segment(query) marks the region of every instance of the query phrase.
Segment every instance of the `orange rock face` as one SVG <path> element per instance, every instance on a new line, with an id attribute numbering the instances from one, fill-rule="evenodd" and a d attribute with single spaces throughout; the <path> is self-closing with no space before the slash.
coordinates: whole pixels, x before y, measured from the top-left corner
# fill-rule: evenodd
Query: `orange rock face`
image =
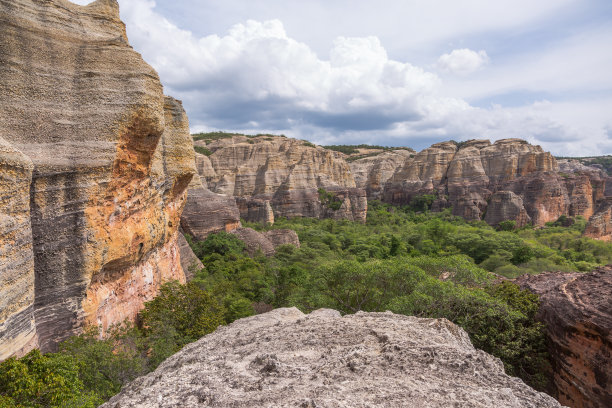
<path id="1" fill-rule="evenodd" d="M 13 343 L 12 352 L 18 347 L 12 339 L 34 338 L 26 315 L 18 314 L 29 301 L 31 321 L 42 350 L 52 350 L 57 342 L 77 332 L 86 323 L 99 323 L 105 328 L 135 314 L 145 300 L 152 297 L 163 280 L 184 278 L 178 259 L 177 232 L 189 182 L 195 172 L 193 147 L 186 116 L 179 101 L 165 96 L 157 74 L 129 45 L 116 0 L 97 0 L 84 7 L 65 0 L 0 0 L 0 133 L 7 143 L 30 161 L 32 182 L 26 184 L 25 199 L 31 206 L 21 206 L 31 229 L 31 239 L 23 241 L 22 249 L 29 249 L 34 268 L 33 279 L 28 278 L 27 265 L 20 273 L 20 293 L 5 310 L 12 310 L 6 321 L 19 317 L 18 330 L 2 330 L 2 317 L 0 313 L 0 345 Z"/>
<path id="2" fill-rule="evenodd" d="M 575 273 L 571 274 L 553 273 L 523 276 L 516 281 L 519 285 L 532 291 L 540 296 L 541 305 L 538 319 L 546 323 L 550 344 L 550 351 L 553 359 L 554 381 L 557 399 L 564 405 L 575 408 L 606 408 L 612 405 L 612 264 L 587 274 Z"/>

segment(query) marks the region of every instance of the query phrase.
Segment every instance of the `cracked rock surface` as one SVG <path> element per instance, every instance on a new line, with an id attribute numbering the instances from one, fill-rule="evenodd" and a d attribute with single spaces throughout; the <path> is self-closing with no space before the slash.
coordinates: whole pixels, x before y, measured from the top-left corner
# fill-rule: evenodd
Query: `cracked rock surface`
<path id="1" fill-rule="evenodd" d="M 239 320 L 189 345 L 165 362 L 154 372 L 131 383 L 102 407 L 107 408 L 130 407 L 467 407 L 560 407 L 553 398 L 530 388 L 519 379 L 506 375 L 500 360 L 473 347 L 466 333 L 459 327 L 444 319 L 425 319 L 387 313 L 359 313 L 342 317 L 337 311 L 323 309 L 305 315 L 295 308 L 286 308 Z"/>

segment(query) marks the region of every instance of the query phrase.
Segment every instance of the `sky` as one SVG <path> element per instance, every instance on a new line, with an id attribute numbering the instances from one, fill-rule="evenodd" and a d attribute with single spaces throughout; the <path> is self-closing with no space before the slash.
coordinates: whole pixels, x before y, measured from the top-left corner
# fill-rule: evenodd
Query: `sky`
<path id="1" fill-rule="evenodd" d="M 560 156 L 580 156 L 612 154 L 612 1 L 606 0 L 154 0 L 118 0 L 131 45 L 158 71 L 166 93 L 183 101 L 193 132 L 218 130 L 242 132 L 283 134 L 325 145 L 365 143 L 392 146 L 408 146 L 419 150 L 437 142 L 448 140 L 522 138 Z M 75 0 L 86 5 L 88 0 Z"/>

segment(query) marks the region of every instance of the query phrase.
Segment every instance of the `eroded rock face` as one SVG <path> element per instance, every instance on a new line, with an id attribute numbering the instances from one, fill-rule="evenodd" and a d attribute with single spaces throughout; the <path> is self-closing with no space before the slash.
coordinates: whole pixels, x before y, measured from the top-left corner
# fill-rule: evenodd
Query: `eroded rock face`
<path id="1" fill-rule="evenodd" d="M 594 216 L 591 217 L 586 227 L 584 235 L 586 236 L 607 241 L 612 241 L 612 197 L 608 197 L 603 201 L 601 202 Z"/>
<path id="2" fill-rule="evenodd" d="M 538 318 L 546 323 L 554 366 L 553 368 L 557 397 L 561 403 L 569 406 L 582 408 L 593 407 L 602 408 L 611 406 L 612 400 L 612 264 L 587 274 L 577 273 L 568 274 L 560 273 L 548 273 L 537 275 L 526 275 L 517 279 L 517 284 L 532 291 L 540 296 L 541 305 Z"/>
<path id="3" fill-rule="evenodd" d="M 506 375 L 500 360 L 474 348 L 465 331 L 444 319 L 423 319 L 386 313 L 361 313 L 341 317 L 337 311 L 321 310 L 305 315 L 295 308 L 274 310 L 268 313 L 236 321 L 190 345 L 164 362 L 156 371 L 131 383 L 102 407 L 197 407 L 205 405 L 244 407 L 386 407 L 403 406 L 426 407 L 470 406 L 487 407 L 560 407 L 555 400 L 526 386 L 521 380 Z"/>
<path id="4" fill-rule="evenodd" d="M 204 267 L 204 266 L 194 253 L 189 244 L 182 233 L 179 233 L 178 239 L 178 243 L 180 254 L 180 258 L 181 266 L 184 272 L 187 281 L 193 279 L 195 273 Z"/>
<path id="5" fill-rule="evenodd" d="M 497 225 L 501 222 L 507 220 L 511 220 L 516 222 L 516 227 L 519 228 L 528 224 L 532 221 L 525 209 L 522 198 L 511 191 L 499 191 L 492 195 L 487 206 L 484 220 L 491 225 Z"/>
<path id="6" fill-rule="evenodd" d="M 365 189 L 369 198 L 379 199 L 385 185 L 406 160 L 415 154 L 412 150 L 397 149 L 399 150 L 387 151 L 371 157 L 366 157 L 349 162 L 349 165 L 357 187 Z"/>
<path id="7" fill-rule="evenodd" d="M 179 218 L 184 204 L 186 188 L 195 172 L 193 150 L 186 117 L 179 101 L 164 97 L 158 75 L 128 44 L 124 24 L 120 21 L 118 3 L 114 0 L 98 0 L 87 6 L 79 6 L 67 1 L 0 0 L 0 135 L 34 163 L 29 194 L 33 257 L 35 266 L 34 313 L 40 348 L 48 350 L 86 323 L 101 324 L 103 329 L 135 314 L 145 300 L 150 299 L 163 281 L 170 279 L 184 280 L 177 248 Z"/>
<path id="8" fill-rule="evenodd" d="M 281 137 L 264 136 L 249 138 L 242 136 L 236 136 L 209 143 L 206 147 L 214 153 L 206 159 L 200 158 L 200 169 L 206 185 L 212 192 L 238 197 L 242 215 L 253 221 L 265 221 L 271 218 L 264 202 L 269 202 L 275 216 L 290 217 L 342 218 L 364 222 L 366 217 L 367 199 L 364 189 L 357 188 L 348 164 L 342 159 L 343 155 L 337 152 L 307 145 L 303 141 Z M 339 209 L 322 203 L 318 189 L 321 188 L 334 195 L 343 202 Z M 210 168 L 205 161 L 210 160 Z"/>
<path id="9" fill-rule="evenodd" d="M 259 232 L 249 228 L 238 228 L 230 233 L 237 235 L 236 236 L 245 243 L 247 253 L 252 257 L 260 251 L 266 256 L 270 256 L 274 255 L 278 246 L 286 244 L 290 244 L 300 248 L 300 243 L 296 231 L 285 229 L 274 230 L 263 232 Z"/>
<path id="10" fill-rule="evenodd" d="M 30 197 L 29 193 L 33 167 L 31 160 L 0 137 L 0 300 L 0 361 L 11 355 L 35 346 L 37 342 L 33 311 L 34 299 L 34 280 L 35 280 L 29 205 Z"/>
<path id="11" fill-rule="evenodd" d="M 203 186 L 199 176 L 197 176 L 192 179 L 188 189 L 187 201 L 181 217 L 181 226 L 185 233 L 190 235 L 197 240 L 205 240 L 209 234 L 222 231 L 229 232 L 233 231 L 241 227 L 240 217 L 240 213 L 234 197 L 215 193 Z"/>

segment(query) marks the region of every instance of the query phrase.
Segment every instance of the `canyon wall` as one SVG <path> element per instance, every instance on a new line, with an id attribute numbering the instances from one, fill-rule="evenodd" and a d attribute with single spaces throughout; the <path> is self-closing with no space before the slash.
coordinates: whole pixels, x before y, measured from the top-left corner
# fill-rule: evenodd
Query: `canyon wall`
<path id="1" fill-rule="evenodd" d="M 568 274 L 558 273 L 546 273 L 538 275 L 526 275 L 519 278 L 516 283 L 540 296 L 541 305 L 538 318 L 546 324 L 554 374 L 555 396 L 562 404 L 575 408 L 601 408 L 610 407 L 612 403 L 612 264 L 587 274 L 577 273 Z"/>
<path id="2" fill-rule="evenodd" d="M 170 279 L 184 280 L 178 245 L 178 227 L 188 185 L 195 171 L 193 147 L 187 120 L 180 102 L 165 96 L 157 74 L 129 45 L 124 26 L 119 17 L 119 6 L 115 0 L 98 0 L 87 6 L 79 6 L 67 1 L 0 0 L 0 138 L 0 188 L 13 196 L 0 204 L 4 226 L 0 270 L 2 288 L 0 322 L 0 358 L 37 343 L 44 351 L 53 349 L 57 342 L 76 332 L 86 323 L 108 326 L 134 316 L 144 301 L 153 297 L 161 283 Z"/>
<path id="3" fill-rule="evenodd" d="M 539 146 L 534 146 L 521 139 L 503 139 L 492 143 L 487 140 L 472 140 L 460 143 L 450 142 L 438 143 L 416 154 L 398 150 L 383 152 L 376 156 L 355 159 L 350 162 L 351 172 L 356 175 L 357 186 L 365 189 L 371 198 L 380 198 L 385 202 L 406 206 L 416 197 L 427 194 L 436 196 L 432 209 L 437 210 L 452 207 L 453 214 L 472 220 L 483 219 L 493 226 L 504 220 L 515 220 L 518 227 L 531 223 L 542 227 L 546 222 L 555 221 L 561 216 L 581 216 L 592 220 L 587 229 L 587 235 L 602 239 L 610 239 L 612 232 L 608 197 L 612 196 L 612 179 L 605 172 L 598 168 L 564 160 L 561 168 L 554 157 Z"/>
<path id="4" fill-rule="evenodd" d="M 329 218 L 346 219 L 364 222 L 368 206 L 365 189 L 357 188 L 349 167 L 341 153 L 331 151 L 295 139 L 264 135 L 256 137 L 234 136 L 211 141 L 207 143 L 196 142 L 196 145 L 204 146 L 212 153 L 208 156 L 197 153 L 198 170 L 205 184 L 212 192 L 237 197 L 240 216 L 248 221 L 271 222 L 275 216 Z"/>

